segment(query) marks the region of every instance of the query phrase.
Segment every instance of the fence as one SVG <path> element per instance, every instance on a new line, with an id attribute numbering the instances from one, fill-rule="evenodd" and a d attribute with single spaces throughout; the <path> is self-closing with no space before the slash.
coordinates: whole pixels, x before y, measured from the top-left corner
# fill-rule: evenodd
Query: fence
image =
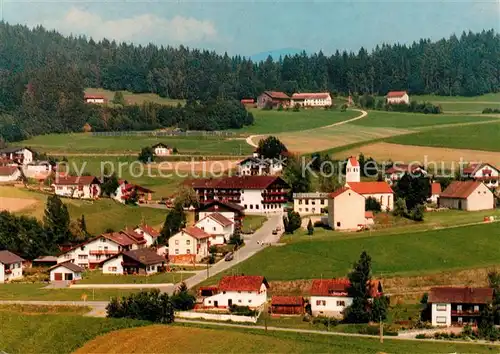
<path id="1" fill-rule="evenodd" d="M 228 321 L 244 323 L 256 323 L 258 317 L 232 315 L 230 314 L 218 314 L 198 312 L 180 311 L 181 312 L 176 312 L 175 316 L 179 318 L 192 319 L 199 319 L 219 321 Z"/>

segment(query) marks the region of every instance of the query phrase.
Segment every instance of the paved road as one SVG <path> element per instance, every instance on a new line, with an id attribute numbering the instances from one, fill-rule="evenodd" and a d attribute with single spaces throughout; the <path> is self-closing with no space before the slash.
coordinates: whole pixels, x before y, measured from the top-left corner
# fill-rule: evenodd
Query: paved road
<path id="1" fill-rule="evenodd" d="M 282 214 L 277 214 L 268 217 L 268 219 L 253 235 L 248 238 L 245 237 L 245 246 L 235 252 L 233 261 L 227 261 L 222 260 L 210 267 L 208 273 L 210 277 L 225 270 L 247 259 L 265 248 L 261 243 L 275 243 L 279 241 L 280 235 L 272 235 L 272 230 L 276 228 L 276 226 L 282 226 Z M 207 279 L 207 271 L 201 271 L 185 281 L 186 285 L 191 288 Z"/>

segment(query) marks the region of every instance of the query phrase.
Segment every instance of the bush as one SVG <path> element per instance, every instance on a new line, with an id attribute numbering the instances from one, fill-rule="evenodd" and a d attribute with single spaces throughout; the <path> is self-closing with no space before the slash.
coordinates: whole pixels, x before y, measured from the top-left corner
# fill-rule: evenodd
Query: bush
<path id="1" fill-rule="evenodd" d="M 427 338 L 425 334 L 417 334 L 415 338 L 418 339 L 425 339 Z"/>
<path id="2" fill-rule="evenodd" d="M 242 306 L 234 305 L 233 303 L 229 309 L 230 313 L 234 315 L 243 316 L 249 316 L 254 317 L 257 315 L 257 311 L 255 310 L 250 309 L 248 306 Z"/>
<path id="3" fill-rule="evenodd" d="M 379 201 L 372 197 L 368 197 L 365 201 L 365 210 L 368 211 L 380 212 L 381 210 L 381 205 Z"/>
<path id="4" fill-rule="evenodd" d="M 500 109 L 485 108 L 482 112 L 484 114 L 490 114 L 494 113 L 496 114 L 500 113 Z"/>
<path id="5" fill-rule="evenodd" d="M 185 311 L 193 309 L 195 305 L 196 300 L 194 296 L 189 293 L 187 287 L 183 281 L 179 286 L 175 293 L 171 297 L 172 306 L 173 306 L 175 310 L 181 311 Z"/>
<path id="6" fill-rule="evenodd" d="M 347 104 L 343 104 L 341 107 L 341 112 L 345 112 L 347 110 L 348 106 Z"/>
<path id="7" fill-rule="evenodd" d="M 340 322 L 338 319 L 329 317 L 317 317 L 313 319 L 313 324 L 322 324 L 326 327 L 331 326 L 329 327 L 334 327 L 338 325 Z"/>

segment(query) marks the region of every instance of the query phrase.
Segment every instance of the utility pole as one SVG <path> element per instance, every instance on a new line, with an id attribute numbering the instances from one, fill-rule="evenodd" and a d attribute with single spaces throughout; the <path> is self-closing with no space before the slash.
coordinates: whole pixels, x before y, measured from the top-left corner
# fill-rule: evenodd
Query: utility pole
<path id="1" fill-rule="evenodd" d="M 383 343 L 383 324 L 381 316 L 379 318 L 379 331 L 380 339 L 380 343 Z"/>

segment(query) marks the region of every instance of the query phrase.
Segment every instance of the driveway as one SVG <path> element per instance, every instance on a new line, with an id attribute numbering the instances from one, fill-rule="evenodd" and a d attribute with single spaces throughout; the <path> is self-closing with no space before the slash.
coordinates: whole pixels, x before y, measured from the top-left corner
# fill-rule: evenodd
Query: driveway
<path id="1" fill-rule="evenodd" d="M 268 220 L 254 234 L 249 237 L 245 237 L 245 246 L 235 252 L 233 260 L 227 262 L 222 260 L 209 268 L 207 276 L 207 271 L 202 271 L 185 281 L 188 288 L 192 288 L 193 287 L 210 277 L 226 270 L 258 253 L 266 247 L 262 244 L 268 244 L 277 243 L 281 235 L 272 235 L 272 231 L 278 226 L 282 226 L 282 214 L 277 214 L 268 217 Z"/>

